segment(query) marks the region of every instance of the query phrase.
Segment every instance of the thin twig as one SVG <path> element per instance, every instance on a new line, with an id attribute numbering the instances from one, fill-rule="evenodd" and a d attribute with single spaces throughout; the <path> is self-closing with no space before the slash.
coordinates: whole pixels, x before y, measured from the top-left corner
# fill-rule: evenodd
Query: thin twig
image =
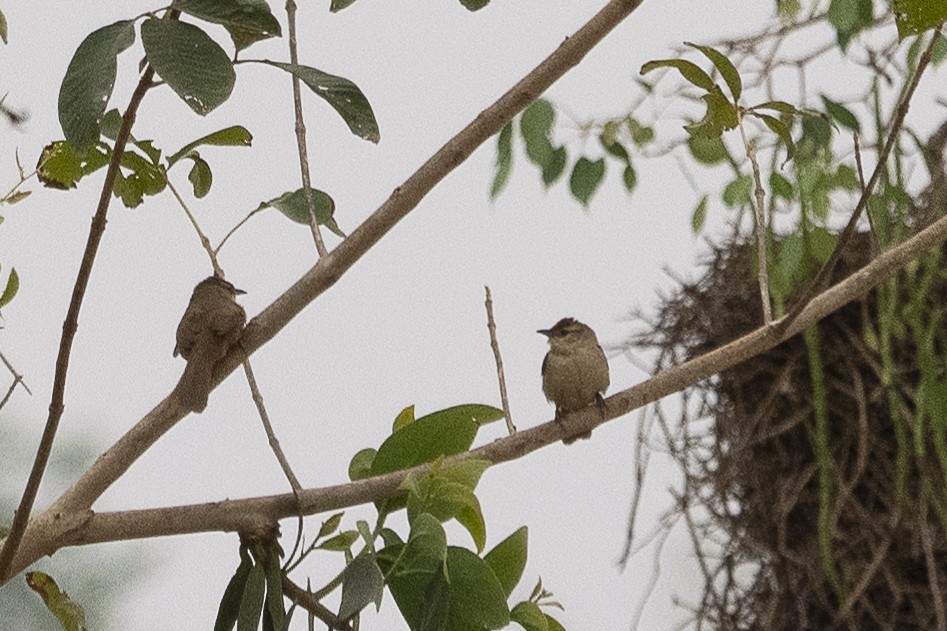
<path id="1" fill-rule="evenodd" d="M 320 258 L 326 256 L 327 252 L 317 221 L 314 199 L 312 195 L 306 135 L 306 128 L 303 115 L 300 80 L 296 74 L 291 73 L 292 79 L 295 125 L 295 131 L 303 191 L 310 217 L 310 226 L 315 245 Z M 297 6 L 294 0 L 287 0 L 285 7 L 287 17 L 290 60 L 293 65 L 298 65 L 298 53 L 296 33 L 296 16 Z"/>
<path id="2" fill-rule="evenodd" d="M 118 132 L 96 210 L 93 216 L 86 246 L 79 268 L 63 328 L 57 359 L 48 416 L 32 468 L 22 497 L 0 554 L 0 584 L 11 576 L 11 565 L 27 525 L 52 448 L 53 443 L 64 408 L 66 378 L 73 343 L 78 327 L 78 317 L 91 275 L 93 265 L 106 225 L 106 217 L 120 163 L 138 108 L 154 77 L 154 69 L 149 65 L 142 75 L 131 97 Z"/>
<path id="3" fill-rule="evenodd" d="M 922 501 L 919 526 L 922 545 L 927 568 L 928 582 L 933 601 L 937 624 L 937 631 L 947 631 L 947 613 L 945 613 L 945 606 L 942 587 L 939 583 L 938 576 L 939 570 L 943 567 L 942 562 L 938 562 L 935 558 L 930 524 L 927 518 L 927 512 L 929 499 L 925 497 Z"/>
<path id="4" fill-rule="evenodd" d="M 225 276 L 217 260 L 216 251 L 212 246 L 209 239 L 200 227 L 193 214 L 182 197 L 168 178 L 167 183 L 169 189 L 184 211 L 198 235 L 201 244 L 209 256 L 215 275 L 221 278 Z"/>
<path id="5" fill-rule="evenodd" d="M 831 255 L 801 298 L 785 318 L 780 321 L 779 327 L 784 330 L 796 320 L 816 294 L 820 292 L 825 283 L 829 278 L 843 251 L 853 237 L 858 220 L 866 207 L 873 191 L 884 170 L 888 158 L 902 127 L 914 93 L 926 68 L 930 62 L 935 45 L 940 40 L 935 35 L 921 56 L 908 88 L 897 107 L 893 121 L 888 127 L 889 132 L 884 145 L 878 156 L 878 161 L 867 184 L 864 188 L 857 204 L 847 224 L 843 230 Z"/>
<path id="6" fill-rule="evenodd" d="M 327 608 L 315 597 L 313 593 L 297 585 L 284 575 L 282 583 L 283 592 L 285 596 L 327 625 L 328 629 L 336 631 L 352 631 L 353 627 L 347 622 L 339 619 L 332 611 Z"/>
<path id="7" fill-rule="evenodd" d="M 2 409 L 11 397 L 17 385 L 21 385 L 25 389 L 28 394 L 32 396 L 32 393 L 26 384 L 21 374 L 17 372 L 13 365 L 7 359 L 0 351 L 0 358 L 10 372 L 13 376 L 13 380 L 8 390 L 2 400 L 0 400 L 0 409 Z"/>
<path id="8" fill-rule="evenodd" d="M 761 174 L 753 142 L 749 141 L 746 135 L 742 117 L 738 125 L 747 155 L 752 165 L 754 184 L 755 204 L 753 204 L 757 245 L 758 273 L 758 282 L 760 290 L 764 324 L 769 324 L 772 320 L 772 310 L 768 280 L 768 257 L 767 248 L 768 228 L 765 216 L 765 192 L 763 188 Z"/>
<path id="9" fill-rule="evenodd" d="M 508 399 L 502 359 L 496 334 L 496 326 L 494 318 L 492 297 L 490 288 L 485 286 L 486 297 L 485 302 L 488 329 L 492 348 L 496 364 L 500 395 L 508 432 L 511 435 L 516 433 L 516 428 L 512 421 Z"/>
<path id="10" fill-rule="evenodd" d="M 302 487 L 294 473 L 281 447 L 271 424 L 248 357 L 244 357 L 243 366 L 251 391 L 252 397 L 262 422 L 270 446 L 291 486 L 293 493 L 298 499 Z"/>
<path id="11" fill-rule="evenodd" d="M 226 234 L 218 245 L 214 249 L 214 253 L 218 254 L 224 245 L 233 234 L 253 216 L 268 207 L 262 204 L 255 209 L 251 211 L 229 231 Z"/>

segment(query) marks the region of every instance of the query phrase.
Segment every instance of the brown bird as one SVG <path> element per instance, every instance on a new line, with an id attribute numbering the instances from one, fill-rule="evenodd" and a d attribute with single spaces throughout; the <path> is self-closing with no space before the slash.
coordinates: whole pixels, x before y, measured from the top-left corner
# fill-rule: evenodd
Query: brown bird
<path id="1" fill-rule="evenodd" d="M 564 318 L 549 329 L 536 331 L 547 336 L 551 347 L 542 364 L 543 391 L 547 399 L 556 405 L 556 421 L 561 421 L 563 414 L 579 411 L 595 402 L 604 415 L 605 404 L 603 395 L 610 382 L 607 360 L 594 332 L 590 327 L 572 318 Z M 579 438 L 588 438 L 592 435 L 591 431 L 563 440 L 564 444 L 570 444 Z"/>
<path id="2" fill-rule="evenodd" d="M 187 365 L 173 393 L 189 411 L 202 412 L 207 406 L 208 396 L 213 384 L 214 368 L 219 361 L 224 358 L 231 347 L 239 340 L 246 321 L 245 311 L 235 300 L 236 296 L 246 293 L 222 278 L 211 276 L 198 283 L 194 289 L 187 308 L 177 328 L 174 356 L 181 355 L 187 360 Z"/>

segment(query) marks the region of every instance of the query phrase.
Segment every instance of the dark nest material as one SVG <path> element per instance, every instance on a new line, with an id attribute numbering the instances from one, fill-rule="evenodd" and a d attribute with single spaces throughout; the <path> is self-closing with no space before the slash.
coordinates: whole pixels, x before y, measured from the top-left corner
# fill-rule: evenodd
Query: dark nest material
<path id="1" fill-rule="evenodd" d="M 945 535 L 945 472 L 947 468 L 947 380 L 944 373 L 947 281 L 942 258 L 932 255 L 879 294 L 877 290 L 823 320 L 818 327 L 827 404 L 829 469 L 819 468 L 813 383 L 806 343 L 801 335 L 700 385 L 685 415 L 685 439 L 674 452 L 685 473 L 686 484 L 681 503 L 700 551 L 707 587 L 694 612 L 701 629 L 795 631 L 802 629 L 944 629 L 947 594 L 947 539 Z M 639 339 L 637 344 L 660 350 L 664 365 L 698 356 L 721 346 L 759 326 L 762 319 L 751 246 L 714 247 L 705 276 L 695 283 L 685 283 L 663 304 L 650 332 Z M 940 395 L 939 414 L 918 414 L 919 393 L 925 380 L 919 367 L 919 339 L 937 362 L 925 370 L 939 386 L 927 388 L 929 401 Z M 860 236 L 837 267 L 836 282 L 867 262 L 870 249 L 867 237 Z M 894 319 L 887 363 L 880 349 L 879 305 L 894 299 Z M 918 336 L 910 322 L 933 322 L 930 335 Z"/>

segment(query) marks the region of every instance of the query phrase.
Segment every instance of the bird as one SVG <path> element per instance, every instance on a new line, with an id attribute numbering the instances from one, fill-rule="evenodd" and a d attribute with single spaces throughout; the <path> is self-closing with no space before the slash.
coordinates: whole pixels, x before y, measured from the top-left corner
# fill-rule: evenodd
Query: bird
<path id="1" fill-rule="evenodd" d="M 240 339 L 246 320 L 246 312 L 236 301 L 236 296 L 247 293 L 217 275 L 201 280 L 194 288 L 189 303 L 177 328 L 174 356 L 180 355 L 187 361 L 187 365 L 172 394 L 190 411 L 200 413 L 206 408 L 213 381 L 215 366 Z"/>
<path id="2" fill-rule="evenodd" d="M 581 410 L 596 402 L 604 417 L 605 403 L 603 396 L 610 383 L 608 362 L 594 331 L 587 325 L 568 316 L 560 320 L 551 328 L 536 331 L 548 338 L 550 348 L 543 361 L 541 370 L 543 391 L 547 399 L 556 405 L 556 420 L 561 421 L 564 414 Z M 564 439 L 563 443 L 567 445 L 580 438 L 590 438 L 591 431 Z"/>

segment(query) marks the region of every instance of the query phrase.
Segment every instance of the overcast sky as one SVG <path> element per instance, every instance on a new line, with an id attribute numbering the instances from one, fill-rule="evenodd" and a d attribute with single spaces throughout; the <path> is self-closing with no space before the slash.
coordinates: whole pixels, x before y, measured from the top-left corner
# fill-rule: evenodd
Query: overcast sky
<path id="1" fill-rule="evenodd" d="M 488 197 L 496 144 L 491 140 L 441 184 L 333 288 L 251 359 L 279 438 L 305 487 L 344 483 L 349 458 L 361 448 L 381 444 L 399 410 L 414 403 L 418 416 L 464 402 L 500 404 L 485 321 L 482 287 L 491 286 L 515 424 L 524 429 L 551 419 L 552 409 L 541 394 L 539 369 L 547 345 L 535 331 L 571 315 L 593 326 L 605 347 L 618 345 L 633 331 L 628 312 L 654 308 L 660 291 L 674 287 L 664 268 L 692 276 L 704 245 L 690 233 L 690 216 L 697 197 L 671 157 L 641 165 L 640 188 L 632 198 L 623 193 L 616 166 L 586 212 L 570 198 L 562 182 L 546 193 L 520 150 L 508 190 L 492 205 Z M 324 1 L 300 3 L 300 61 L 356 81 L 375 109 L 383 138 L 377 146 L 353 137 L 331 108 L 312 96 L 305 99 L 314 182 L 335 197 L 339 227 L 350 232 L 438 147 L 559 45 L 605 2 L 497 1 L 474 15 L 452 0 L 362 2 L 331 16 Z M 194 284 L 210 272 L 208 261 L 181 209 L 167 192 L 131 211 L 114 202 L 83 310 L 69 374 L 66 407 L 54 461 L 77 460 L 82 469 L 171 390 L 184 365 L 172 356 L 174 332 Z M 526 599 L 538 576 L 566 608 L 555 614 L 568 629 L 627 629 L 650 579 L 652 554 L 639 554 L 624 573 L 617 569 L 634 481 L 633 443 L 640 416 L 634 413 L 597 430 L 591 441 L 548 448 L 486 472 L 478 491 L 487 522 L 489 548 L 523 524 L 530 526 L 529 563 L 515 596 Z M 22 291 L 5 311 L 0 348 L 26 378 L 34 396 L 19 391 L 0 417 L 5 430 L 14 425 L 31 453 L 0 457 L 5 493 L 19 493 L 46 414 L 61 326 L 102 179 L 99 173 L 70 192 L 39 190 L 18 206 L 4 208 L 0 237 L 0 263 L 18 268 Z M 133 133 L 168 151 L 215 129 L 241 123 L 255 135 L 252 149 L 208 148 L 201 151 L 215 172 L 213 191 L 190 205 L 214 243 L 259 202 L 300 187 L 288 77 L 272 68 L 242 64 L 232 99 L 205 118 L 196 117 L 167 87 L 148 92 Z M 207 412 L 182 420 L 94 506 L 98 510 L 154 507 L 285 492 L 288 488 L 269 449 L 239 371 L 212 394 Z M 597 141 L 580 139 L 575 122 L 621 114 L 638 93 L 634 80 L 642 62 L 667 56 L 684 41 L 708 42 L 756 28 L 770 17 L 771 1 L 703 2 L 647 2 L 547 94 L 576 120 L 562 120 L 558 138 L 574 152 L 597 152 Z M 59 84 L 74 49 L 91 30 L 155 6 L 137 0 L 78 8 L 75 2 L 4 3 L 11 41 L 0 49 L 0 75 L 7 106 L 28 109 L 31 117 L 21 131 L 0 126 L 0 189 L 15 183 L 14 151 L 31 167 L 45 143 L 61 137 L 56 111 Z M 60 552 L 45 566 L 59 577 L 70 564 L 84 563 L 74 582 L 107 569 L 105 557 L 146 558 L 145 580 L 114 604 L 113 628 L 208 629 L 237 558 L 236 534 L 209 534 Z M 224 248 L 221 259 L 229 280 L 248 292 L 240 300 L 252 318 L 314 263 L 311 234 L 272 211 L 254 217 Z M 646 609 L 641 629 L 670 629 L 688 614 L 672 605 L 673 594 L 693 595 L 696 576 L 685 534 L 678 527 L 664 550 L 660 582 Z M 649 532 L 669 504 L 675 469 L 654 457 L 639 528 Z M 137 77 L 140 43 L 122 55 L 112 105 L 124 108 Z M 611 353 L 612 393 L 647 377 L 626 358 Z M 380 616 L 366 614 L 362 629 L 404 628 L 389 596 Z M 245 56 L 287 60 L 285 38 L 253 46 Z M 337 570 L 338 559 L 326 555 L 313 567 L 314 585 Z M 51 475 L 44 483 L 40 505 L 59 495 L 69 482 Z M 450 527 L 452 543 L 473 547 L 465 532 Z M 481 443 L 503 436 L 502 423 L 484 430 Z M 659 132 L 680 133 L 680 119 L 663 120 Z M 102 612 L 88 611 L 93 628 L 106 628 Z M 171 175 L 178 188 L 188 190 L 184 170 Z M 352 509 L 347 526 L 372 512 Z M 284 26 L 283 4 L 270 3 Z M 63 446 L 85 444 L 78 456 Z M 308 519 L 314 533 L 324 515 Z M 339 240 L 326 232 L 329 248 Z"/>

